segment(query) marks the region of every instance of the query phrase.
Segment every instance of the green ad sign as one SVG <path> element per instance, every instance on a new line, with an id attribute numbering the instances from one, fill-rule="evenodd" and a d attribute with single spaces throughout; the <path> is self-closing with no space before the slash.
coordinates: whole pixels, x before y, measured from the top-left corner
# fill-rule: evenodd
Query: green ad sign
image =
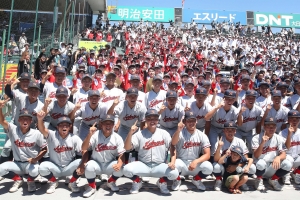
<path id="1" fill-rule="evenodd" d="M 254 12 L 254 25 L 257 26 L 267 26 L 269 25 L 273 27 L 285 27 L 300 28 L 300 14 L 286 14 L 274 13 L 270 13 Z"/>
<path id="2" fill-rule="evenodd" d="M 141 7 L 121 6 L 108 6 L 107 8 L 108 12 L 107 16 L 109 20 L 113 20 L 120 21 L 124 20 L 127 21 L 140 21 L 142 17 L 143 21 L 155 22 L 168 22 L 171 20 L 175 21 L 174 20 L 175 16 L 174 15 L 174 8 L 163 8 L 145 7 Z"/>

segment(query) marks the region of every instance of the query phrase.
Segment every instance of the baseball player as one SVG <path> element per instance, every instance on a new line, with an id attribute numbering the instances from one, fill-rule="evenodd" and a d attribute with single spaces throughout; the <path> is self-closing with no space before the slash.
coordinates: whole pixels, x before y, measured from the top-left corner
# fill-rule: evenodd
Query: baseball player
<path id="1" fill-rule="evenodd" d="M 92 150 L 91 159 L 87 163 L 85 167 L 83 163 L 79 166 L 79 171 L 84 171 L 86 177 L 89 185 L 83 193 L 83 197 L 89 197 L 95 193 L 96 189 L 96 185 L 95 180 L 96 176 L 100 174 L 104 174 L 111 175 L 107 182 L 107 186 L 113 191 L 118 191 L 119 189 L 116 185 L 117 179 L 123 175 L 122 170 L 123 160 L 123 154 L 125 151 L 124 147 L 124 143 L 122 139 L 118 134 L 113 131 L 114 123 L 114 115 L 105 115 L 101 120 L 101 130 L 97 131 L 95 124 L 90 129 L 90 131 L 82 145 L 82 149 L 84 152 Z M 118 158 L 116 161 L 116 156 Z"/>
<path id="2" fill-rule="evenodd" d="M 239 106 L 244 103 L 245 103 L 246 92 L 249 88 L 250 82 L 250 76 L 247 74 L 243 74 L 240 79 L 240 83 L 241 85 L 239 89 L 236 91 L 238 91 L 237 102 L 238 106 Z"/>
<path id="3" fill-rule="evenodd" d="M 66 76 L 66 72 L 65 68 L 61 67 L 56 67 L 54 75 L 55 78 L 55 82 L 51 83 L 50 82 L 46 82 L 45 85 L 41 82 L 40 84 L 40 88 L 43 89 L 44 98 L 47 99 L 45 98 L 55 99 L 56 97 L 56 91 L 58 88 L 63 86 L 63 81 L 65 80 Z M 68 93 L 69 96 L 70 94 L 70 90 L 66 88 Z"/>
<path id="4" fill-rule="evenodd" d="M 153 77 L 152 85 L 153 83 L 153 89 L 150 91 L 146 93 L 145 100 L 145 104 L 147 109 L 153 109 L 157 110 L 157 112 L 159 111 L 161 106 L 163 102 L 166 98 L 166 91 L 160 89 L 160 88 L 162 84 L 162 80 L 161 76 L 157 75 Z"/>
<path id="5" fill-rule="evenodd" d="M 100 90 L 101 97 L 100 101 L 102 106 L 104 106 L 105 110 L 107 111 L 112 105 L 115 99 L 119 99 L 121 95 L 122 97 L 123 91 L 115 87 L 115 85 L 116 75 L 113 73 L 108 73 L 106 76 L 106 84 L 104 88 Z"/>
<path id="6" fill-rule="evenodd" d="M 217 95 L 218 90 L 215 87 L 213 94 L 210 94 L 211 88 L 211 82 L 208 80 L 204 80 L 201 82 L 201 86 L 206 89 L 207 93 L 207 97 L 205 101 L 206 102 L 210 104 L 212 106 L 218 105 L 221 101 L 222 101 L 223 97 L 221 99 L 221 97 Z"/>
<path id="7" fill-rule="evenodd" d="M 90 127 L 96 122 L 98 124 L 100 120 L 101 117 L 105 115 L 105 110 L 104 112 L 103 107 L 100 106 L 99 100 L 100 102 L 100 92 L 97 90 L 90 90 L 88 93 L 88 102 L 86 103 L 82 106 L 81 101 L 78 101 L 70 115 L 70 119 L 73 120 L 79 117 L 81 122 L 79 128 L 78 136 L 83 140 L 85 139 L 89 132 Z"/>
<path id="8" fill-rule="evenodd" d="M 272 103 L 271 99 L 270 90 L 270 85 L 266 82 L 260 82 L 259 87 L 259 91 L 261 95 L 262 96 L 259 96 L 256 100 L 256 105 L 257 105 L 263 109 L 265 112 L 267 105 L 268 105 Z"/>
<path id="9" fill-rule="evenodd" d="M 287 127 L 287 117 L 289 109 L 286 107 L 281 105 L 282 96 L 281 95 L 281 91 L 277 90 L 273 90 L 271 93 L 272 95 L 272 99 L 273 105 L 269 104 L 270 105 L 267 105 L 264 115 L 262 119 L 262 126 L 264 126 L 264 124 L 263 122 L 266 117 L 271 117 L 275 119 L 277 128 L 276 129 L 276 133 L 280 133 L 279 132 Z"/>
<path id="10" fill-rule="evenodd" d="M 200 190 L 207 190 L 201 180 L 212 173 L 213 169 L 212 164 L 208 161 L 210 158 L 210 144 L 207 136 L 196 128 L 197 120 L 196 112 L 188 111 L 185 114 L 184 120 L 179 122 L 178 127 L 175 133 L 172 138 L 172 145 L 174 145 L 176 150 L 176 157 L 175 166 L 178 171 L 182 176 L 191 175 L 193 176 L 192 183 Z M 173 181 L 172 190 L 178 190 L 181 184 L 181 180 L 179 176 L 177 179 Z M 175 165 L 174 164 L 171 160 L 171 165 Z M 171 145 L 171 149 L 174 147 Z M 172 154 L 174 151 L 171 150 Z"/>
<path id="11" fill-rule="evenodd" d="M 22 110 L 19 115 L 19 126 L 14 125 L 13 123 L 9 123 L 5 120 L 3 115 L 2 110 L 6 102 L 4 101 L 0 101 L 0 123 L 6 131 L 6 133 L 10 140 L 12 145 L 12 149 L 14 157 L 14 161 L 9 161 L 5 162 L 0 165 L 0 176 L 6 178 L 14 180 L 14 185 L 10 188 L 9 192 L 16 192 L 21 185 L 22 187 L 23 181 L 22 175 L 28 174 L 27 183 L 29 192 L 36 192 L 36 186 L 34 180 L 39 174 L 38 168 L 39 166 L 38 161 L 46 154 L 47 150 L 47 144 L 42 134 L 37 130 L 31 129 L 30 125 L 32 122 L 32 115 L 26 110 Z"/>
<path id="12" fill-rule="evenodd" d="M 157 128 L 159 117 L 157 110 L 153 109 L 149 109 L 146 113 L 146 124 L 147 128 L 138 132 L 133 135 L 138 129 L 137 125 L 133 125 L 125 141 L 125 150 L 129 151 L 130 150 L 135 149 L 139 152 L 138 157 L 138 161 L 130 163 L 124 166 L 123 171 L 124 175 L 132 180 L 133 180 L 132 187 L 130 193 L 134 194 L 139 192 L 139 189 L 143 186 L 139 176 L 154 177 L 158 177 L 157 185 L 162 193 L 168 194 L 169 192 L 167 185 L 167 180 L 175 180 L 179 174 L 177 170 L 174 165 L 165 163 L 166 153 L 170 147 L 171 139 L 170 134 L 164 130 Z"/>
<path id="13" fill-rule="evenodd" d="M 62 117 L 57 120 L 57 131 L 48 130 L 44 125 L 43 120 L 46 115 L 44 111 L 40 111 L 37 115 L 38 121 L 38 127 L 39 131 L 43 134 L 47 141 L 49 152 L 49 156 L 50 160 L 42 162 L 39 167 L 39 171 L 40 175 L 48 179 L 48 188 L 46 192 L 49 194 L 54 193 L 58 184 L 57 178 L 64 176 L 68 176 L 73 175 L 68 185 L 72 192 L 79 192 L 80 188 L 77 186 L 76 181 L 79 177 L 76 170 L 80 163 L 82 159 L 76 159 L 76 155 L 81 155 L 81 151 L 82 141 L 79 137 L 69 132 L 71 128 L 72 124 L 71 120 L 67 117 Z"/>
<path id="14" fill-rule="evenodd" d="M 204 119 L 207 121 L 211 121 L 211 125 L 210 129 L 209 134 L 208 136 L 211 144 L 216 144 L 218 136 L 221 136 L 223 131 L 224 123 L 225 123 L 229 121 L 234 121 L 234 123 L 237 119 L 238 113 L 238 109 L 232 105 L 235 101 L 236 96 L 236 92 L 232 90 L 226 90 L 224 93 L 224 99 L 219 105 L 214 107 L 211 111 L 206 114 Z M 213 155 L 213 149 L 211 149 L 211 155 Z"/>
<path id="15" fill-rule="evenodd" d="M 220 83 L 220 92 L 219 90 L 217 96 L 221 97 L 219 98 L 224 98 L 224 94 L 230 87 L 230 80 L 227 78 L 221 78 Z"/>
<path id="16" fill-rule="evenodd" d="M 82 79 L 82 87 L 77 90 L 78 89 L 73 89 L 71 93 L 71 95 L 71 96 L 73 99 L 73 103 L 76 104 L 80 101 L 82 106 L 84 106 L 85 103 L 88 102 L 88 93 L 90 89 L 92 82 L 92 77 L 90 75 L 86 74 L 85 74 Z M 72 94 L 74 92 L 76 93 Z"/>
<path id="17" fill-rule="evenodd" d="M 261 120 L 263 116 L 264 112 L 263 111 L 259 106 L 255 104 L 255 100 L 257 96 L 257 92 L 253 90 L 247 90 L 245 94 L 245 98 L 244 103 L 240 104 L 239 112 L 237 120 L 238 128 L 237 126 L 236 134 L 235 136 L 246 141 L 248 148 L 249 152 L 253 152 L 252 151 L 251 145 L 253 136 L 253 131 L 255 131 L 254 134 L 262 132 L 261 131 Z"/>
<path id="18" fill-rule="evenodd" d="M 300 78 L 296 77 L 293 79 L 294 87 L 294 88 L 296 92 L 296 94 L 294 94 L 288 98 L 286 107 L 288 107 L 290 109 L 297 109 L 298 106 L 300 101 L 300 95 L 299 97 L 300 91 Z"/>
<path id="19" fill-rule="evenodd" d="M 281 105 L 282 105 L 286 107 L 288 107 L 287 104 L 287 102 L 289 97 L 287 95 L 287 90 L 289 86 L 287 83 L 283 82 L 279 82 L 276 86 L 276 89 L 281 91 L 282 96 Z"/>
<path id="20" fill-rule="evenodd" d="M 244 156 L 248 159 L 247 153 L 249 152 L 247 147 L 245 143 L 242 139 L 235 137 L 237 126 L 235 122 L 233 121 L 228 121 L 224 123 L 224 127 L 223 131 L 225 136 L 221 136 L 215 144 L 214 149 L 213 147 L 214 154 L 213 173 L 216 178 L 216 182 L 214 188 L 217 192 L 221 190 L 222 182 L 222 176 L 224 173 L 224 168 L 221 163 L 220 165 L 218 162 L 222 156 L 226 153 L 226 151 L 231 149 L 233 147 L 240 147 L 243 151 Z M 250 174 L 254 174 L 255 172 L 255 166 L 253 165 L 252 164 L 248 170 L 249 175 Z M 248 186 L 245 184 L 242 185 L 242 190 L 246 191 L 249 190 Z"/>
<path id="21" fill-rule="evenodd" d="M 47 128 L 54 131 L 55 129 L 56 131 L 57 121 L 60 117 L 67 116 L 69 116 L 74 109 L 75 105 L 72 102 L 68 101 L 68 89 L 64 87 L 61 86 L 56 89 L 56 93 L 55 98 L 57 99 L 52 101 L 51 98 L 47 98 L 45 101 L 44 107 L 43 110 L 46 114 L 50 116 L 48 122 L 49 124 Z"/>
<path id="22" fill-rule="evenodd" d="M 283 182 L 288 185 L 292 183 L 290 182 L 291 174 L 294 181 L 296 184 L 300 184 L 300 155 L 299 157 L 300 151 L 300 129 L 298 128 L 300 121 L 300 112 L 296 110 L 290 110 L 288 113 L 288 119 L 289 127 L 283 130 L 278 134 L 283 137 L 283 143 L 284 143 L 286 148 L 287 148 L 286 154 L 287 154 L 286 158 L 293 164 L 293 169 L 294 169 L 292 173 L 287 173 L 283 178 Z"/>
<path id="23" fill-rule="evenodd" d="M 206 120 L 205 119 L 205 115 L 213 109 L 209 102 L 206 101 L 207 97 L 207 90 L 203 87 L 198 87 L 195 92 L 195 99 L 196 99 L 190 106 L 188 110 L 189 111 L 193 112 L 196 116 L 197 120 L 197 126 L 196 124 L 197 129 L 208 134 L 210 129 L 211 122 L 210 119 Z"/>
<path id="24" fill-rule="evenodd" d="M 130 79 L 130 83 L 132 88 L 137 88 L 137 90 L 140 86 L 140 81 L 141 83 L 140 76 L 136 75 L 131 75 Z M 137 101 L 143 104 L 146 104 L 144 103 L 145 99 L 145 93 L 139 90 L 138 91 L 138 97 Z M 121 97 L 120 96 L 120 101 L 126 100 L 126 93 L 123 93 Z"/>
<path id="25" fill-rule="evenodd" d="M 180 105 L 183 107 L 187 106 L 186 105 L 190 106 L 193 101 L 195 101 L 194 94 L 194 89 L 195 85 L 193 81 L 189 80 L 187 80 L 185 84 L 184 91 L 185 91 L 185 95 L 180 97 L 179 98 L 178 100 Z"/>
<path id="26" fill-rule="evenodd" d="M 160 115 L 160 119 L 159 124 L 160 124 L 160 128 L 167 131 L 171 136 L 171 138 L 177 129 L 179 121 L 180 122 L 184 115 L 184 109 L 181 105 L 177 104 L 178 96 L 176 92 L 177 91 L 171 90 L 167 92 L 166 97 L 166 102 L 164 102 L 161 106 L 160 111 L 157 113 Z M 186 102 L 187 104 L 189 103 L 187 102 Z"/>
<path id="27" fill-rule="evenodd" d="M 263 184 L 263 178 L 269 178 L 269 183 L 274 189 L 278 191 L 282 190 L 282 186 L 279 184 L 278 179 L 284 176 L 289 173 L 291 169 L 293 164 L 286 158 L 286 150 L 283 144 L 283 140 L 281 136 L 275 134 L 276 130 L 276 119 L 271 117 L 267 117 L 264 121 L 264 130 L 266 131 L 254 136 L 252 140 L 252 146 L 254 158 L 254 162 L 256 163 L 256 174 L 257 178 L 255 182 L 255 186 L 257 190 L 264 190 L 265 188 Z"/>

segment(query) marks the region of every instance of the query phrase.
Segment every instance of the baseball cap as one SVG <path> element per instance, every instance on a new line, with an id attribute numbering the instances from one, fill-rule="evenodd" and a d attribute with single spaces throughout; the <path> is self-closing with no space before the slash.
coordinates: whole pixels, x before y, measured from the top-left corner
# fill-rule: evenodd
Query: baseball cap
<path id="1" fill-rule="evenodd" d="M 163 78 L 167 77 L 170 78 L 170 76 L 167 72 L 167 74 L 164 74 Z"/>
<path id="2" fill-rule="evenodd" d="M 300 83 L 300 79 L 297 77 L 296 76 L 293 80 L 294 85 L 297 84 L 299 84 Z"/>
<path id="3" fill-rule="evenodd" d="M 106 77 L 111 76 L 117 77 L 116 76 L 116 74 L 111 72 L 110 71 L 107 75 L 106 73 Z"/>
<path id="4" fill-rule="evenodd" d="M 88 93 L 88 97 L 95 96 L 100 96 L 100 94 L 99 90 L 89 90 Z"/>
<path id="5" fill-rule="evenodd" d="M 197 118 L 194 112 L 190 111 L 188 111 L 186 112 L 185 113 L 184 119 L 186 120 L 189 119 L 196 119 Z"/>
<path id="6" fill-rule="evenodd" d="M 242 162 L 244 161 L 248 161 L 247 160 L 244 155 L 243 149 L 239 146 L 232 146 L 230 149 L 231 152 L 234 152 L 238 154 L 241 158 Z"/>
<path id="7" fill-rule="evenodd" d="M 117 69 L 119 69 L 120 71 L 121 67 L 120 65 L 116 65 L 112 68 Z"/>
<path id="8" fill-rule="evenodd" d="M 241 80 L 250 80 L 250 76 L 248 75 L 244 75 L 246 74 L 242 75 Z"/>
<path id="9" fill-rule="evenodd" d="M 276 122 L 274 118 L 272 117 L 267 117 L 266 119 L 265 117 L 264 124 L 276 124 Z"/>
<path id="10" fill-rule="evenodd" d="M 174 84 L 178 85 L 178 82 L 174 81 L 170 81 L 169 84 L 170 85 Z"/>
<path id="11" fill-rule="evenodd" d="M 101 122 L 108 121 L 113 121 L 114 123 L 114 120 L 115 116 L 113 115 L 105 115 L 102 119 L 101 117 Z"/>
<path id="12" fill-rule="evenodd" d="M 246 96 L 253 96 L 257 97 L 257 92 L 254 90 L 247 90 L 246 92 Z"/>
<path id="13" fill-rule="evenodd" d="M 185 85 L 192 84 L 194 87 L 194 82 L 191 80 L 187 80 L 185 84 Z"/>
<path id="14" fill-rule="evenodd" d="M 27 80 L 25 79 L 30 80 L 31 79 L 29 73 L 25 72 L 23 72 L 20 76 L 19 80 Z"/>
<path id="15" fill-rule="evenodd" d="M 271 93 L 272 96 L 275 97 L 279 96 L 279 97 L 283 96 L 281 94 L 281 91 L 279 90 L 273 90 Z"/>
<path id="16" fill-rule="evenodd" d="M 31 117 L 33 117 L 29 112 L 27 109 L 23 109 L 25 110 L 21 110 L 19 116 L 20 117 L 25 116 L 33 118 Z"/>
<path id="17" fill-rule="evenodd" d="M 38 84 L 34 82 L 30 82 L 28 86 L 28 90 L 30 88 L 36 88 L 40 90 L 39 84 Z"/>
<path id="18" fill-rule="evenodd" d="M 224 84 L 225 83 L 230 84 L 230 82 L 228 78 L 221 78 L 220 83 L 220 84 Z"/>
<path id="19" fill-rule="evenodd" d="M 259 87 L 263 86 L 264 85 L 270 87 L 269 83 L 268 83 L 264 81 L 263 81 L 259 83 Z"/>
<path id="20" fill-rule="evenodd" d="M 207 90 L 206 89 L 202 87 L 198 87 L 195 92 L 195 94 L 200 94 L 207 95 Z"/>
<path id="21" fill-rule="evenodd" d="M 296 110 L 290 110 L 288 113 L 288 117 L 300 117 L 300 112 Z"/>
<path id="22" fill-rule="evenodd" d="M 177 98 L 178 96 L 176 92 L 172 90 L 169 90 L 166 95 L 166 98 Z"/>
<path id="23" fill-rule="evenodd" d="M 69 117 L 67 117 L 63 116 L 65 117 L 60 117 L 58 120 L 57 125 L 59 125 L 61 123 L 66 122 L 70 124 L 72 124 L 72 123 Z"/>
<path id="24" fill-rule="evenodd" d="M 289 87 L 287 83 L 286 85 L 286 82 L 279 82 L 276 87 L 277 88 L 284 87 L 288 88 Z"/>
<path id="25" fill-rule="evenodd" d="M 187 73 L 183 73 L 182 72 L 181 77 L 186 76 L 188 77 L 189 75 Z"/>
<path id="26" fill-rule="evenodd" d="M 68 92 L 67 88 L 66 88 L 62 86 L 61 86 L 57 88 L 56 92 L 56 96 L 61 95 L 63 95 L 68 96 Z"/>
<path id="27" fill-rule="evenodd" d="M 202 86 L 210 86 L 211 84 L 212 83 L 208 80 L 204 80 L 201 82 Z"/>
<path id="28" fill-rule="evenodd" d="M 66 73 L 66 72 L 65 68 L 61 67 L 56 67 L 55 72 L 56 73 Z"/>
<path id="29" fill-rule="evenodd" d="M 128 69 L 137 67 L 134 65 L 130 65 L 129 64 Z"/>
<path id="30" fill-rule="evenodd" d="M 42 70 L 41 70 L 40 74 L 49 72 L 45 69 L 44 69 Z"/>
<path id="31" fill-rule="evenodd" d="M 237 126 L 235 122 L 233 121 L 229 121 L 224 123 L 224 128 L 232 128 L 237 129 Z"/>
<path id="32" fill-rule="evenodd" d="M 236 98 L 236 92 L 233 90 L 229 89 L 224 92 L 224 97 L 235 98 Z"/>
<path id="33" fill-rule="evenodd" d="M 92 78 L 89 74 L 85 74 L 82 79 L 89 78 L 92 80 Z"/>
<path id="34" fill-rule="evenodd" d="M 138 97 L 138 89 L 133 87 L 129 88 L 127 91 L 127 95 L 137 95 Z"/>
<path id="35" fill-rule="evenodd" d="M 139 80 L 140 82 L 140 77 L 137 75 L 131 75 L 130 81 L 131 80 Z"/>
<path id="36" fill-rule="evenodd" d="M 146 117 L 151 116 L 159 116 L 158 112 L 156 111 L 158 110 L 152 109 L 148 109 L 145 115 Z"/>
<path id="37" fill-rule="evenodd" d="M 153 77 L 153 81 L 158 80 L 162 81 L 162 77 L 159 75 L 157 75 Z"/>

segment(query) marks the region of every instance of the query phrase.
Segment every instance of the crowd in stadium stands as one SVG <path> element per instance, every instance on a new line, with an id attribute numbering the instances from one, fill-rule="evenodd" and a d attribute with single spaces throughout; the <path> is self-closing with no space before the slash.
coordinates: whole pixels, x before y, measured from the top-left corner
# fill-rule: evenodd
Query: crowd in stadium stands
<path id="1" fill-rule="evenodd" d="M 300 184 L 300 91 L 299 58 L 300 42 L 294 38 L 292 30 L 283 29 L 280 34 L 273 34 L 270 27 L 262 27 L 262 34 L 256 34 L 248 28 L 236 23 L 211 23 L 212 30 L 206 30 L 206 25 L 199 28 L 195 22 L 179 29 L 172 21 L 167 29 L 162 24 L 142 22 L 128 25 L 123 22 L 112 26 L 107 23 L 94 29 L 87 29 L 80 35 L 85 39 L 108 42 L 105 46 L 97 50 L 80 47 L 74 51 L 73 44 L 61 42 L 59 48 L 52 48 L 48 54 L 44 48 L 32 66 L 25 36 L 20 37 L 20 49 L 24 48 L 18 67 L 17 79 L 8 79 L 5 88 L 6 99 L 0 102 L 1 109 L 11 100 L 13 109 L 11 122 L 6 121 L 0 108 L 0 122 L 7 131 L 7 141 L 0 156 L 0 177 L 15 180 L 9 191 L 15 193 L 27 177 L 28 192 L 36 191 L 35 181 L 48 182 L 49 187 L 45 193 L 54 193 L 58 183 L 58 178 L 66 179 L 69 189 L 73 192 L 80 192 L 77 182 L 84 173 L 88 183 L 82 196 L 90 198 L 96 191 L 95 179 L 98 174 L 112 191 L 118 191 L 117 180 L 123 176 L 130 178 L 132 182 L 131 194 L 138 193 L 143 183 L 157 177 L 157 185 L 162 193 L 170 193 L 169 189 L 179 190 L 182 180 L 191 177 L 191 181 L 198 190 L 206 190 L 205 179 L 214 181 L 214 189 L 219 192 L 224 185 L 230 193 L 239 194 L 250 189 L 247 184 L 248 177 L 255 180 L 255 190 L 265 190 L 263 179 L 266 178 L 273 189 L 279 191 L 283 189 L 280 178 L 285 185 Z M 168 187 L 167 180 L 172 180 L 172 186 Z M 73 75 L 72 81 L 68 79 L 67 75 Z"/>

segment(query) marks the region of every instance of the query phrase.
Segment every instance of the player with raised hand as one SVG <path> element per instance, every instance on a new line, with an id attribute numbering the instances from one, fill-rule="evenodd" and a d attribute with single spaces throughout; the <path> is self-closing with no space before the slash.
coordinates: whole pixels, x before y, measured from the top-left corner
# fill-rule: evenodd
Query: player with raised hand
<path id="1" fill-rule="evenodd" d="M 97 90 L 90 90 L 88 93 L 88 102 L 82 106 L 82 103 L 80 99 L 75 106 L 74 110 L 70 113 L 70 118 L 72 121 L 77 118 L 80 119 L 80 123 L 78 135 L 84 141 L 89 132 L 90 127 L 96 122 L 98 124 L 100 120 L 105 114 L 105 112 L 100 105 L 99 100 L 100 102 L 100 92 Z"/>
<path id="2" fill-rule="evenodd" d="M 26 110 L 22 110 L 19 114 L 19 126 L 17 126 L 12 123 L 8 123 L 4 118 L 2 111 L 2 109 L 6 103 L 6 101 L 0 101 L 0 123 L 6 131 L 6 133 L 10 140 L 12 145 L 12 149 L 14 157 L 14 161 L 9 161 L 5 162 L 0 165 L 0 176 L 6 178 L 14 180 L 14 185 L 10 188 L 9 192 L 16 192 L 21 185 L 22 187 L 23 181 L 22 175 L 28 174 L 27 183 L 29 192 L 36 192 L 36 186 L 34 180 L 39 174 L 38 168 L 39 166 L 38 161 L 46 154 L 47 150 L 47 144 L 42 135 L 38 130 L 31 129 L 30 125 L 32 122 L 32 115 Z"/>
<path id="3" fill-rule="evenodd" d="M 77 186 L 76 181 L 79 177 L 76 170 L 80 163 L 82 159 L 76 159 L 77 155 L 81 156 L 81 152 L 82 140 L 77 136 L 71 133 L 70 132 L 72 124 L 71 120 L 67 117 L 62 117 L 58 118 L 57 123 L 57 130 L 53 131 L 48 129 L 44 126 L 43 120 L 46 115 L 44 111 L 40 111 L 37 115 L 38 121 L 38 127 L 39 131 L 43 134 L 47 141 L 49 152 L 49 161 L 45 161 L 40 164 L 39 169 L 40 175 L 48 179 L 48 185 L 47 193 L 49 194 L 54 193 L 58 184 L 57 178 L 73 175 L 68 185 L 72 192 L 79 192 L 80 188 Z"/>
<path id="4" fill-rule="evenodd" d="M 192 183 L 200 190 L 206 190 L 205 186 L 201 180 L 212 173 L 213 169 L 212 164 L 208 161 L 210 158 L 210 144 L 207 136 L 196 128 L 197 121 L 196 114 L 191 111 L 186 111 L 183 119 L 179 122 L 178 127 L 175 133 L 172 138 L 172 145 L 174 145 L 176 150 L 176 160 L 175 164 L 176 168 L 181 176 L 193 175 Z M 178 190 L 181 184 L 180 176 L 177 179 L 173 181 L 172 190 Z M 173 151 L 171 149 L 171 154 L 172 156 Z"/>
<path id="5" fill-rule="evenodd" d="M 192 112 L 196 115 L 197 123 L 197 129 L 203 132 L 204 132 L 207 136 L 210 130 L 211 123 L 210 119 L 206 120 L 205 118 L 206 114 L 210 112 L 213 109 L 211 105 L 206 101 L 208 92 L 206 91 L 208 90 L 203 87 L 198 87 L 195 92 L 195 101 L 191 103 L 189 112 L 190 111 Z"/>
<path id="6" fill-rule="evenodd" d="M 239 112 L 237 120 L 237 125 L 238 125 L 235 136 L 241 139 L 246 139 L 247 146 L 249 151 L 250 154 L 252 151 L 251 145 L 253 136 L 257 133 L 259 134 L 261 131 L 261 120 L 263 116 L 264 112 L 263 111 L 259 106 L 255 104 L 255 100 L 258 94 L 255 90 L 247 90 L 245 94 L 245 96 L 244 103 L 241 104 L 239 108 Z"/>
<path id="7" fill-rule="evenodd" d="M 223 136 L 222 135 L 215 144 L 213 149 L 214 153 L 213 154 L 214 158 L 213 169 L 213 173 L 216 178 L 216 182 L 214 188 L 217 192 L 221 190 L 222 183 L 222 178 L 225 170 L 223 166 L 221 166 L 223 165 L 218 163 L 220 159 L 226 152 L 227 151 L 231 149 L 231 147 L 240 147 L 243 151 L 243 157 L 244 155 L 247 159 L 248 158 L 247 153 L 249 152 L 245 143 L 242 139 L 235 137 L 237 126 L 235 122 L 233 121 L 229 121 L 224 123 Z M 254 174 L 255 172 L 255 166 L 251 165 L 248 173 L 250 174 Z M 248 185 L 244 184 L 240 187 L 245 191 L 249 190 Z M 236 170 L 235 169 L 233 165 L 231 169 L 230 166 L 226 169 Z"/>
<path id="8" fill-rule="evenodd" d="M 281 92 L 280 90 L 274 90 L 271 92 L 272 98 L 272 104 L 268 104 L 266 108 L 265 112 L 262 119 L 262 126 L 264 126 L 264 119 L 266 119 L 266 117 L 270 117 L 271 118 L 276 119 L 276 133 L 278 134 L 279 132 L 287 127 L 287 123 L 288 117 L 287 117 L 289 110 L 288 108 L 282 105 L 281 104 L 282 97 Z"/>
<path id="9" fill-rule="evenodd" d="M 160 111 L 157 113 L 160 114 L 160 128 L 167 131 L 171 136 L 171 138 L 177 129 L 178 124 L 184 115 L 184 108 L 179 104 L 177 104 L 178 96 L 176 92 L 177 91 L 169 90 L 166 95 L 166 102 L 164 102 L 161 106 Z M 188 104 L 188 102 L 185 103 Z"/>
<path id="10" fill-rule="evenodd" d="M 255 186 L 257 190 L 264 190 L 265 188 L 263 184 L 263 178 L 269 178 L 269 183 L 274 189 L 278 191 L 282 190 L 282 186 L 279 184 L 278 180 L 282 177 L 289 173 L 292 167 L 292 163 L 286 158 L 286 150 L 283 144 L 283 140 L 281 136 L 275 134 L 276 130 L 276 119 L 271 117 L 267 117 L 264 121 L 264 128 L 265 132 L 259 134 L 254 136 L 252 140 L 252 145 L 254 161 L 256 165 L 256 174 L 257 178 L 255 182 Z"/>
<path id="11" fill-rule="evenodd" d="M 47 115 L 49 115 L 49 121 L 47 121 L 46 128 L 51 130 L 55 131 L 57 126 L 57 120 L 61 117 L 65 117 L 63 116 L 69 117 L 72 111 L 74 110 L 75 106 L 72 102 L 68 101 L 68 97 L 69 97 L 67 88 L 61 86 L 57 88 L 56 93 L 55 95 L 56 99 L 49 99 L 49 102 L 45 102 L 43 110 L 46 114 Z"/>
<path id="12" fill-rule="evenodd" d="M 287 173 L 283 178 L 283 180 L 284 184 L 289 185 L 291 184 L 290 180 L 291 176 L 296 184 L 300 185 L 300 155 L 299 157 L 300 151 L 300 145 L 299 147 L 300 141 L 300 129 L 298 128 L 300 123 L 300 115 L 299 111 L 295 110 L 290 110 L 288 113 L 288 121 L 289 127 L 283 130 L 278 134 L 283 137 L 283 142 L 285 146 L 287 149 L 286 154 L 287 154 L 286 158 L 293 164 L 293 169 L 294 169 L 292 173 Z"/>
<path id="13" fill-rule="evenodd" d="M 224 124 L 229 121 L 233 121 L 235 123 L 237 119 L 238 115 L 238 109 L 232 105 L 235 101 L 236 97 L 236 92 L 232 90 L 226 90 L 224 93 L 224 98 L 219 105 L 216 106 L 210 111 L 206 114 L 204 119 L 207 121 L 211 120 L 211 125 L 210 130 L 208 135 L 210 142 L 212 145 L 216 144 L 217 140 L 217 138 L 221 136 L 223 132 Z M 213 147 L 212 149 L 211 147 L 211 155 L 213 155 L 214 151 Z"/>
<path id="14" fill-rule="evenodd" d="M 130 131 L 125 141 L 125 149 L 128 151 L 135 149 L 139 152 L 138 157 L 138 161 L 130 163 L 124 166 L 123 172 L 125 176 L 129 178 L 133 181 L 132 186 L 130 193 L 135 194 L 139 192 L 139 190 L 142 186 L 140 176 L 153 177 L 159 178 L 157 185 L 162 193 L 166 194 L 170 193 L 167 187 L 167 180 L 175 180 L 179 174 L 177 169 L 172 169 L 173 167 L 165 163 L 166 154 L 171 144 L 171 138 L 169 133 L 157 127 L 159 116 L 158 112 L 154 109 L 148 109 L 146 115 L 146 126 L 148 127 L 134 134 L 137 129 L 134 125 Z"/>
<path id="15" fill-rule="evenodd" d="M 83 194 L 83 197 L 89 197 L 94 194 L 96 190 L 96 186 L 95 179 L 97 175 L 104 174 L 111 175 L 107 182 L 107 186 L 113 191 L 118 191 L 119 189 L 116 185 L 117 179 L 123 175 L 122 170 L 123 160 L 123 154 L 125 151 L 124 147 L 124 143 L 122 139 L 118 134 L 113 131 L 114 123 L 115 116 L 111 115 L 105 115 L 101 120 L 101 129 L 97 131 L 96 123 L 94 123 L 82 145 L 82 151 L 84 152 L 83 161 L 79 167 L 77 172 L 82 172 L 85 167 L 85 176 L 87 179 L 89 185 Z M 88 156 L 87 151 L 92 151 L 92 153 L 89 161 L 84 165 L 85 161 Z M 136 127 L 137 120 L 133 126 Z M 116 156 L 118 158 L 116 161 Z"/>

